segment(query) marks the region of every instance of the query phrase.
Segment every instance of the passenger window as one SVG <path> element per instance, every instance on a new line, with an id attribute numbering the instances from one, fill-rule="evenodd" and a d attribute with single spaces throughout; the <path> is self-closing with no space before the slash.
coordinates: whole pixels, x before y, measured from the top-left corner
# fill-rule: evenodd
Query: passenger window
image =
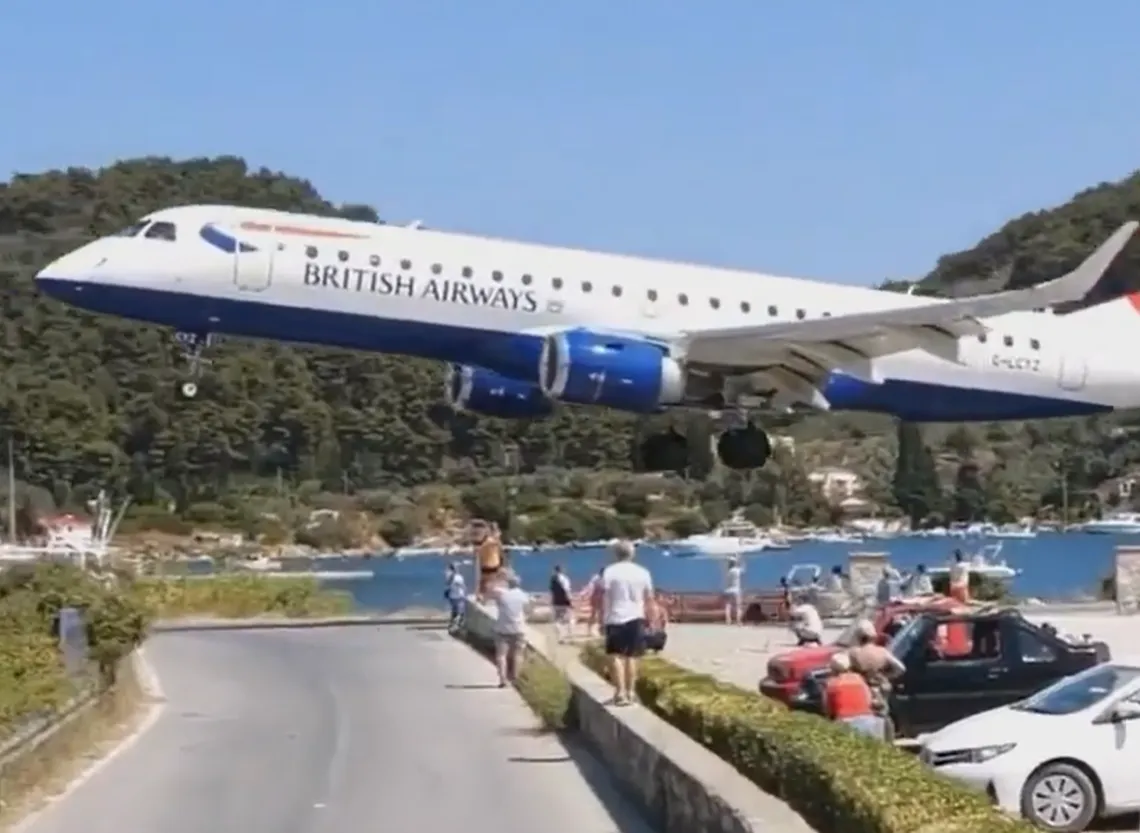
<path id="1" fill-rule="evenodd" d="M 404 259 L 400 261 L 400 266 L 402 270 L 407 271 L 411 269 L 412 265 L 410 260 Z"/>
<path id="2" fill-rule="evenodd" d="M 521 276 L 521 281 L 523 285 L 530 285 L 533 279 L 530 274 L 525 274 Z"/>
<path id="3" fill-rule="evenodd" d="M 379 255 L 370 255 L 369 262 L 372 267 L 379 267 L 381 263 L 381 259 Z"/>
<path id="4" fill-rule="evenodd" d="M 307 257 L 313 259 L 317 258 L 319 253 L 317 248 L 313 246 L 307 246 L 305 251 Z"/>
<path id="5" fill-rule="evenodd" d="M 349 258 L 349 253 L 342 250 L 338 252 L 338 259 L 342 262 L 347 262 Z"/>
<path id="6" fill-rule="evenodd" d="M 466 266 L 462 268 L 461 274 L 465 278 L 471 278 L 473 275 L 473 271 L 471 267 Z"/>
<path id="7" fill-rule="evenodd" d="M 1003 336 L 1003 342 L 1006 347 L 1012 347 L 1014 342 L 1012 336 Z"/>
<path id="8" fill-rule="evenodd" d="M 436 262 L 430 267 L 433 274 L 438 275 L 442 272 L 442 266 Z"/>
<path id="9" fill-rule="evenodd" d="M 828 311 L 824 311 L 822 314 L 823 317 L 831 317 L 831 313 Z"/>
<path id="10" fill-rule="evenodd" d="M 750 302 L 744 301 L 740 303 L 740 308 L 743 313 L 749 313 L 751 308 Z"/>
<path id="11" fill-rule="evenodd" d="M 613 296 L 618 297 L 622 296 L 622 287 L 617 285 L 613 285 L 611 292 L 612 291 Z"/>
<path id="12" fill-rule="evenodd" d="M 688 296 L 685 294 L 680 294 L 678 297 L 678 302 L 682 305 L 688 305 Z"/>
<path id="13" fill-rule="evenodd" d="M 552 279 L 552 285 L 555 290 L 560 290 L 563 285 L 563 279 L 557 277 Z"/>
<path id="14" fill-rule="evenodd" d="M 806 316 L 806 311 L 803 309 L 796 309 L 796 315 L 797 319 L 804 319 Z"/>
<path id="15" fill-rule="evenodd" d="M 647 297 L 649 301 L 654 302 L 658 299 L 658 294 L 655 289 L 651 289 L 647 291 Z"/>
<path id="16" fill-rule="evenodd" d="M 710 305 L 713 309 L 717 309 L 720 307 L 720 303 L 719 299 L 715 298 L 710 298 L 709 301 Z"/>
<path id="17" fill-rule="evenodd" d="M 581 285 L 582 292 L 588 293 L 592 291 L 592 283 L 588 281 L 583 281 Z"/>
<path id="18" fill-rule="evenodd" d="M 987 335 L 984 333 L 978 335 L 978 339 L 980 343 L 985 344 L 987 341 Z"/>
<path id="19" fill-rule="evenodd" d="M 1035 339 L 1030 339 L 1029 345 L 1032 350 L 1040 350 L 1040 344 L 1039 340 Z"/>
<path id="20" fill-rule="evenodd" d="M 778 308 L 771 304 L 768 308 L 768 315 L 773 317 L 778 316 Z"/>
<path id="21" fill-rule="evenodd" d="M 492 272 L 492 280 L 496 282 L 501 282 L 503 279 L 503 272 L 496 270 Z"/>
<path id="22" fill-rule="evenodd" d="M 176 229 L 174 224 L 167 222 L 155 222 L 146 230 L 145 237 L 149 239 L 163 240 L 172 242 L 176 240 Z"/>
<path id="23" fill-rule="evenodd" d="M 1058 657 L 1054 647 L 1045 642 L 1039 635 L 1025 628 L 1018 628 L 1016 636 L 1018 654 L 1022 662 L 1029 663 L 1046 663 L 1055 661 Z"/>

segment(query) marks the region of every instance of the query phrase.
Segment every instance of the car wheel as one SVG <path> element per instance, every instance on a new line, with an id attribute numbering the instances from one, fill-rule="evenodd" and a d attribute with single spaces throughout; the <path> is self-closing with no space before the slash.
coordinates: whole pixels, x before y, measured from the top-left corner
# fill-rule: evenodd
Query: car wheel
<path id="1" fill-rule="evenodd" d="M 1098 813 L 1098 792 L 1092 780 L 1082 769 L 1070 764 L 1060 763 L 1050 763 L 1041 767 L 1030 776 L 1022 790 L 1021 805 L 1022 815 L 1039 828 L 1060 833 L 1078 833 L 1086 828 Z"/>

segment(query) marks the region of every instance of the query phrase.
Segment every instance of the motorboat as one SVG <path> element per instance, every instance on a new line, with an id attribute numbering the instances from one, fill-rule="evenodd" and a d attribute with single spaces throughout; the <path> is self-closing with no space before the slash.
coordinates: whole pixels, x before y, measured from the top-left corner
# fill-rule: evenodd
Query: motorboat
<path id="1" fill-rule="evenodd" d="M 999 542 L 984 547 L 968 558 L 970 573 L 1000 581 L 1008 581 L 1019 575 L 1021 571 L 1012 567 L 1003 559 L 999 561 L 998 557 L 1003 545 Z M 932 578 L 949 574 L 951 567 L 947 564 L 927 567 L 927 572 Z"/>
<path id="2" fill-rule="evenodd" d="M 1021 525 L 1008 525 L 994 528 L 988 532 L 989 537 L 1011 539 L 1029 539 L 1037 537 L 1037 531 L 1035 527 L 1029 524 L 1023 524 Z"/>
<path id="3" fill-rule="evenodd" d="M 1140 513 L 1124 512 L 1118 512 L 1101 519 L 1088 521 L 1079 527 L 1082 532 L 1094 534 L 1140 535 Z"/>
<path id="4" fill-rule="evenodd" d="M 726 556 L 761 551 L 770 547 L 770 539 L 765 535 L 751 522 L 741 519 L 733 519 L 723 523 L 711 532 L 689 536 L 674 543 L 675 555 L 682 557 L 686 555 Z"/>

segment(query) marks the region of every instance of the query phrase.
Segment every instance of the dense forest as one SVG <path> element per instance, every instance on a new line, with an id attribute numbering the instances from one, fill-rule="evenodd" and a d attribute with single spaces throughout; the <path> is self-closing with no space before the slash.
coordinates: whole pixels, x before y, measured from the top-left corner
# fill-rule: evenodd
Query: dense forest
<path id="1" fill-rule="evenodd" d="M 113 232 L 155 209 L 189 203 L 235 203 L 382 222 L 368 205 L 332 205 L 308 182 L 225 158 L 178 161 L 156 158 L 123 161 L 102 170 L 74 169 L 14 177 L 0 188 L 0 444 L 12 440 L 17 478 L 56 506 L 77 505 L 100 489 L 132 498 L 136 505 L 186 510 L 196 505 L 225 503 L 242 493 L 399 491 L 441 481 L 468 485 L 479 479 L 554 470 L 629 470 L 637 466 L 632 441 L 656 420 L 686 420 L 694 431 L 710 432 L 707 416 L 682 414 L 642 421 L 616 412 L 564 407 L 551 419 L 508 423 L 451 414 L 442 404 L 443 368 L 431 362 L 234 340 L 213 348 L 198 398 L 185 401 L 176 392 L 186 368 L 169 332 L 83 313 L 37 294 L 32 277 L 40 266 L 93 238 Z M 982 495 L 994 494 L 987 478 L 1017 483 L 1016 510 L 1035 511 L 1057 491 L 1058 474 L 1075 495 L 1087 495 L 1140 461 L 1140 445 L 1131 440 L 1132 416 L 1027 425 L 923 429 L 933 468 L 942 485 L 927 512 L 960 514 L 951 495 L 963 464 L 973 465 Z M 1051 278 L 1074 265 L 1121 221 L 1140 215 L 1140 174 L 1087 191 L 1060 208 L 1019 217 L 971 250 L 946 256 L 917 289 L 928 294 L 966 294 L 995 281 L 1020 286 Z M 797 439 L 797 452 L 761 477 L 764 501 L 780 499 L 780 478 L 799 478 L 812 465 L 847 465 L 865 474 L 869 491 L 883 506 L 922 516 L 898 496 L 895 425 L 870 415 L 769 419 L 769 428 Z M 706 446 L 696 443 L 687 477 L 707 499 L 728 476 L 716 472 Z M 1140 289 L 1140 246 L 1132 245 L 1113 269 L 1114 289 Z"/>

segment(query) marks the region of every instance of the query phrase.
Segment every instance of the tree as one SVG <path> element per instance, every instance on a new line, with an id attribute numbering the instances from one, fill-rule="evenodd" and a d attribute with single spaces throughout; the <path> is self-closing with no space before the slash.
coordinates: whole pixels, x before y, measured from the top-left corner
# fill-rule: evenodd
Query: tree
<path id="1" fill-rule="evenodd" d="M 924 442 L 920 428 L 911 422 L 899 421 L 897 432 L 898 447 L 895 474 L 893 482 L 893 493 L 896 503 L 911 522 L 913 528 L 918 528 L 931 514 L 941 510 L 942 499 L 941 488 L 932 454 Z"/>

